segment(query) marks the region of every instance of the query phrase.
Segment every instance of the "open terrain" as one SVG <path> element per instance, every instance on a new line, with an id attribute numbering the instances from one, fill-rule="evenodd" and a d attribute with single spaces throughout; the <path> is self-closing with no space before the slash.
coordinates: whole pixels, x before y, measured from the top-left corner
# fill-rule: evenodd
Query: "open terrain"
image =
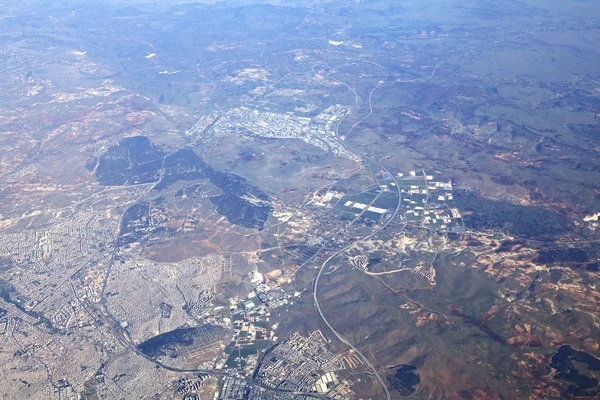
<path id="1" fill-rule="evenodd" d="M 276 0 L 91 2 L 26 0 L 0 6 L 0 378 L 0 397 L 8 399 L 361 399 L 591 399 L 600 396 L 600 173 L 600 7 L 592 1 L 448 1 L 336 0 L 324 2 Z"/>

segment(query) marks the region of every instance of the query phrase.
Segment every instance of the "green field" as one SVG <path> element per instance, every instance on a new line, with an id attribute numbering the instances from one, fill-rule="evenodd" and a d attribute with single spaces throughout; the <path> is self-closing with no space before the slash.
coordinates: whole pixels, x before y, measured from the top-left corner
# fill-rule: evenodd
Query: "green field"
<path id="1" fill-rule="evenodd" d="M 393 192 L 383 192 L 377 199 L 373 205 L 374 207 L 383 208 L 390 210 L 392 210 L 396 208 L 398 201 L 398 197 L 397 193 Z"/>

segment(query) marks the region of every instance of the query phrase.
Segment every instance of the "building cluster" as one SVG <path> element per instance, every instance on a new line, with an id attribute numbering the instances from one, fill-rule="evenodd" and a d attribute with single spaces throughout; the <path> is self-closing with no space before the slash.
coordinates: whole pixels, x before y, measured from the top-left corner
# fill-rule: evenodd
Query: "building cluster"
<path id="1" fill-rule="evenodd" d="M 224 353 L 215 362 L 216 369 L 224 369 L 236 372 L 240 376 L 248 376 L 252 374 L 263 352 L 272 342 L 278 340 L 270 326 L 270 309 L 288 304 L 293 296 L 278 286 L 287 281 L 282 270 L 275 270 L 263 275 L 255 269 L 250 275 L 250 281 L 253 291 L 244 299 L 237 302 L 230 306 L 230 318 L 226 318 L 224 322 L 233 328 L 233 339 L 226 348 Z"/>
<path id="2" fill-rule="evenodd" d="M 0 256 L 10 257 L 16 264 L 27 263 L 28 268 L 40 268 L 40 272 L 57 269 L 62 265 L 67 264 L 81 265 L 82 258 L 100 250 L 100 242 L 114 240 L 114 225 L 106 223 L 94 214 L 80 213 L 63 222 L 56 224 L 45 230 L 23 230 L 18 234 L 8 234 L 0 236 Z"/>
<path id="3" fill-rule="evenodd" d="M 55 325 L 64 328 L 73 322 L 73 317 L 79 315 L 80 305 L 72 289 L 63 284 L 70 279 L 83 278 L 82 270 L 89 274 L 93 271 L 101 272 L 110 259 L 109 245 L 114 241 L 117 224 L 112 220 L 105 220 L 92 213 L 82 212 L 42 230 L 23 230 L 19 233 L 0 235 L 0 259 L 8 260 L 11 267 L 2 277 L 15 289 L 12 300 L 26 311 L 43 310 L 45 314 L 53 316 Z M 77 295 L 79 300 L 88 299 L 95 302 L 99 300 L 99 292 L 92 281 L 86 282 L 84 287 L 79 287 Z"/>
<path id="4" fill-rule="evenodd" d="M 400 190 L 404 212 L 404 216 L 408 221 L 419 222 L 421 226 L 436 229 L 452 231 L 462 226 L 461 214 L 456 207 L 452 207 L 453 193 L 453 187 L 451 182 L 436 181 L 434 175 L 429 175 L 424 172 L 421 174 L 411 170 L 407 175 L 400 173 L 398 174 Z"/>
<path id="5" fill-rule="evenodd" d="M 359 162 L 360 158 L 345 148 L 338 140 L 336 134 L 336 126 L 340 119 L 351 109 L 347 106 L 335 105 L 328 108 L 313 118 L 298 116 L 291 113 L 284 114 L 245 107 L 241 107 L 230 110 L 219 118 L 203 118 L 188 134 L 196 135 L 211 131 L 216 135 L 227 135 L 233 133 L 239 133 L 270 138 L 299 139 L 323 150 L 332 153 L 336 156 L 351 159 Z"/>
<path id="6" fill-rule="evenodd" d="M 242 379 L 238 379 L 231 377 L 227 377 L 223 379 L 222 389 L 220 390 L 219 399 L 224 400 L 235 400 L 247 398 L 247 393 L 250 389 L 247 385 L 246 381 Z"/>
<path id="7" fill-rule="evenodd" d="M 339 381 L 337 375 L 333 372 L 326 372 L 317 380 L 313 386 L 313 389 L 319 393 L 326 393 L 333 389 Z"/>
<path id="8" fill-rule="evenodd" d="M 256 379 L 265 386 L 275 389 L 325 393 L 334 388 L 340 382 L 334 372 L 345 369 L 342 358 L 335 355 L 320 331 L 315 331 L 308 337 L 304 337 L 297 333 L 292 334 L 289 339 L 279 344 L 266 354 L 262 361 L 256 374 Z"/>
<path id="9" fill-rule="evenodd" d="M 371 206 L 362 203 L 350 201 L 348 201 L 344 203 L 344 207 L 354 208 L 358 210 L 359 210 L 359 212 L 364 210 L 372 212 L 379 214 L 383 214 L 389 210 L 383 208 Z"/>
<path id="10" fill-rule="evenodd" d="M 282 270 L 274 270 L 264 275 L 254 270 L 251 275 L 251 285 L 257 299 L 267 308 L 274 308 L 287 305 L 292 297 L 292 294 L 286 293 L 279 285 L 287 281 Z"/>
<path id="11" fill-rule="evenodd" d="M 203 116 L 188 130 L 184 133 L 188 136 L 196 143 L 201 142 L 205 137 L 210 132 L 212 127 L 221 117 L 220 113 L 215 112 L 208 115 Z"/>
<path id="12" fill-rule="evenodd" d="M 200 291 L 199 295 L 195 301 L 190 301 L 187 305 L 188 311 L 192 316 L 197 318 L 203 315 L 212 309 L 212 299 L 214 298 L 214 294 L 209 290 L 205 289 Z"/>
<path id="13" fill-rule="evenodd" d="M 201 388 L 203 381 L 206 376 L 204 375 L 198 375 L 198 378 L 196 379 L 183 378 L 179 380 L 180 387 L 177 389 L 177 393 L 182 396 L 187 400 L 192 398 L 194 396 L 199 396 L 193 392 Z"/>
<path id="14" fill-rule="evenodd" d="M 433 284 L 434 284 L 435 280 L 435 271 L 432 267 L 427 269 L 420 267 L 419 267 L 415 269 L 414 268 L 413 272 L 423 277 Z"/>
<path id="15" fill-rule="evenodd" d="M 254 385 L 245 380 L 229 377 L 223 379 L 222 388 L 218 397 L 219 400 L 237 400 L 241 399 L 264 400 L 308 400 L 313 398 L 304 395 L 278 391 L 274 390 L 270 390 L 259 386 Z"/>
<path id="16" fill-rule="evenodd" d="M 367 256 L 363 254 L 350 258 L 351 263 L 354 267 L 359 268 L 363 270 L 367 270 L 368 265 L 368 261 L 369 261 Z"/>
<path id="17" fill-rule="evenodd" d="M 322 195 L 318 193 L 314 196 L 313 200 L 315 205 L 320 206 L 332 205 L 336 203 L 343 198 L 345 194 L 342 192 L 332 191 L 328 191 Z"/>
<path id="18" fill-rule="evenodd" d="M 249 298 L 230 306 L 230 318 L 225 318 L 225 322 L 230 324 L 233 331 L 233 335 L 232 339 L 223 352 L 215 362 L 215 369 L 223 369 L 233 373 L 241 377 L 246 377 L 251 375 L 264 351 L 269 345 L 273 341 L 277 340 L 271 327 L 270 322 L 270 314 L 268 308 L 263 304 L 256 300 L 256 295 L 252 292 Z"/>
<path id="19" fill-rule="evenodd" d="M 329 206 L 341 210 L 349 212 L 355 215 L 362 214 L 370 212 L 376 214 L 378 219 L 384 214 L 391 211 L 390 209 L 376 206 L 371 203 L 379 196 L 377 195 L 383 192 L 390 192 L 388 184 L 383 184 L 379 187 L 372 189 L 372 193 L 365 195 L 364 200 L 358 200 L 353 196 L 347 196 L 343 193 L 335 191 L 328 191 L 323 194 L 317 193 L 313 198 L 313 202 L 317 207 Z"/>

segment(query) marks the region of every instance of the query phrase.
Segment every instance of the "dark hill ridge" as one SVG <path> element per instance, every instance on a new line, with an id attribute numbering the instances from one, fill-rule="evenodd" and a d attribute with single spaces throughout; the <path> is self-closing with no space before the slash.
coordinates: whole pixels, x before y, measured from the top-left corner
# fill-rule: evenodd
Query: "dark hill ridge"
<path id="1" fill-rule="evenodd" d="M 101 185 L 111 186 L 141 184 L 146 183 L 157 182 L 160 178 L 159 172 L 165 157 L 165 153 L 153 145 L 147 137 L 141 136 L 124 138 L 119 144 L 109 148 L 107 152 L 100 156 L 96 170 L 96 175 Z"/>
<path id="2" fill-rule="evenodd" d="M 559 380 L 564 380 L 570 383 L 566 390 L 565 397 L 578 396 L 592 398 L 597 398 L 600 393 L 600 386 L 597 379 L 581 371 L 585 369 L 580 366 L 585 365 L 589 371 L 600 371 L 600 360 L 590 354 L 583 351 L 576 350 L 567 345 L 562 345 L 551 359 L 550 367 L 556 369 L 558 373 L 554 377 Z M 576 361 L 579 365 L 573 363 Z"/>
<path id="3" fill-rule="evenodd" d="M 566 217 L 555 212 L 534 206 L 525 206 L 487 199 L 480 196 L 473 192 L 457 190 L 454 197 L 456 206 L 460 209 L 466 226 L 474 230 L 487 229 L 504 230 L 514 235 L 528 238 L 539 239 L 551 238 L 571 231 L 575 228 Z"/>
<path id="4" fill-rule="evenodd" d="M 394 373 L 386 377 L 391 386 L 396 390 L 403 396 L 408 396 L 416 391 L 416 387 L 420 382 L 420 377 L 416 372 L 416 367 L 409 365 L 401 365 Z"/>
<path id="5" fill-rule="evenodd" d="M 153 337 L 143 342 L 138 345 L 139 350 L 146 355 L 154 359 L 159 359 L 164 357 L 177 358 L 179 355 L 192 348 L 208 348 L 212 347 L 217 343 L 224 340 L 229 337 L 230 332 L 226 329 L 216 325 L 205 324 L 198 327 L 184 328 L 179 328 Z"/>
<path id="6" fill-rule="evenodd" d="M 99 158 L 96 170 L 96 176 L 100 184 L 106 186 L 116 186 L 149 183 L 156 183 L 154 190 L 162 190 L 174 183 L 183 180 L 190 181 L 202 179 L 209 179 L 211 183 L 220 188 L 223 193 L 209 199 L 215 205 L 218 213 L 228 218 L 228 222 L 246 227 L 262 230 L 267 219 L 273 208 L 266 193 L 259 188 L 248 183 L 246 179 L 236 175 L 217 170 L 207 164 L 193 150 L 186 148 L 179 150 L 172 154 L 168 154 L 150 142 L 148 138 L 144 136 L 124 138 L 118 145 L 113 146 Z"/>

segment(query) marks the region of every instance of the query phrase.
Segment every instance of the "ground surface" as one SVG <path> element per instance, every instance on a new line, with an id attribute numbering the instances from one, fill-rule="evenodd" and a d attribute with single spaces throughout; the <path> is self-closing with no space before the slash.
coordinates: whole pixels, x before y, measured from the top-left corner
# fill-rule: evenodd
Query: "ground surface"
<path id="1" fill-rule="evenodd" d="M 0 9 L 0 369 L 2 398 L 345 399 L 513 399 L 596 398 L 600 393 L 600 295 L 597 288 L 599 275 L 600 157 L 600 8 L 592 1 L 489 1 L 247 1 L 89 2 L 70 0 L 60 2 L 24 1 Z"/>

